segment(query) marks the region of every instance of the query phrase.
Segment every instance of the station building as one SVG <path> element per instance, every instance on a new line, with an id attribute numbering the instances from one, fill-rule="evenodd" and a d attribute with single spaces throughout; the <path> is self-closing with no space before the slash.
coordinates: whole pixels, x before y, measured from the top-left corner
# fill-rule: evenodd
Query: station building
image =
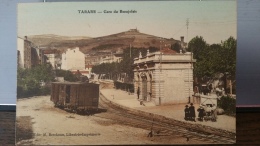
<path id="1" fill-rule="evenodd" d="M 134 84 L 135 92 L 136 94 L 139 87 L 140 93 L 140 98 L 145 101 L 155 102 L 155 105 L 170 104 L 187 103 L 191 100 L 193 93 L 193 64 L 197 61 L 193 57 L 191 52 L 182 53 L 182 52 L 178 53 L 168 48 L 165 48 L 158 52 L 150 53 L 148 49 L 147 55 L 143 57 L 140 52 L 139 57 L 134 59 L 133 69 L 134 73 Z"/>

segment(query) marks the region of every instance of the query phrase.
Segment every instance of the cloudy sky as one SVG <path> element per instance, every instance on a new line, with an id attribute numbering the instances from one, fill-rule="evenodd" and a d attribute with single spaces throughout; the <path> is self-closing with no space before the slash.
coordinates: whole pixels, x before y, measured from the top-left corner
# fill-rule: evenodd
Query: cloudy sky
<path id="1" fill-rule="evenodd" d="M 219 43 L 231 36 L 236 37 L 237 23 L 236 10 L 236 1 L 152 1 L 149 2 L 145 1 L 140 2 L 136 1 L 128 2 L 82 2 L 68 3 L 64 2 L 54 3 L 34 3 L 18 4 L 18 36 L 22 37 L 28 35 L 51 34 L 70 36 L 79 36 L 98 37 L 126 31 L 130 29 L 137 28 L 140 32 L 161 37 L 178 39 L 179 41 L 180 36 L 184 36 L 186 41 L 191 39 L 197 35 L 202 36 L 208 44 Z M 79 14 L 78 10 L 95 10 L 99 12 L 119 10 L 136 10 L 137 13 L 126 14 L 114 13 L 107 14 L 103 13 L 87 14 Z M 189 21 L 188 30 L 187 29 L 187 20 Z"/>

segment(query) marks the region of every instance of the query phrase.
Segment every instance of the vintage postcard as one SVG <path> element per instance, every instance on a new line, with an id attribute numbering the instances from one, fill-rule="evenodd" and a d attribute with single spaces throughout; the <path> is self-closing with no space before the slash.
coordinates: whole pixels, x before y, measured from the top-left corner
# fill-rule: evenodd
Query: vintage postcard
<path id="1" fill-rule="evenodd" d="M 236 142 L 236 82 L 235 78 L 236 62 L 236 1 L 172 1 L 76 2 L 42 3 L 18 3 L 17 68 L 17 96 L 16 145 L 78 145 L 167 144 L 231 144 Z"/>

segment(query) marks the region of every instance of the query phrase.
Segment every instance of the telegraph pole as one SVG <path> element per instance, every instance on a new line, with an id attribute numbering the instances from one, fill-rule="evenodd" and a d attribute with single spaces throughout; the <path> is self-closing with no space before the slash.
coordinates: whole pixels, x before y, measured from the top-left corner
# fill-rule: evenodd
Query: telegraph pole
<path id="1" fill-rule="evenodd" d="M 186 21 L 187 31 L 187 42 L 188 40 L 188 31 L 189 23 L 189 19 L 188 17 Z"/>
<path id="2" fill-rule="evenodd" d="M 188 95 L 189 100 L 188 103 L 192 102 L 190 100 L 191 97 L 190 96 L 190 70 L 189 72 L 190 69 L 188 69 L 188 79 L 189 93 L 189 97 Z M 188 17 L 186 21 L 187 31 L 187 42 L 188 40 L 188 33 L 189 23 L 189 19 Z M 190 55 L 191 55 L 191 63 L 190 61 L 191 65 L 191 69 L 192 69 L 192 51 Z"/>
<path id="3" fill-rule="evenodd" d="M 159 77 L 159 105 L 161 105 L 161 77 L 162 63 L 161 65 L 162 60 L 162 56 L 161 47 L 161 43 L 165 41 L 162 41 L 161 39 L 160 44 L 160 51 L 159 64 L 159 72 L 160 70 Z"/>

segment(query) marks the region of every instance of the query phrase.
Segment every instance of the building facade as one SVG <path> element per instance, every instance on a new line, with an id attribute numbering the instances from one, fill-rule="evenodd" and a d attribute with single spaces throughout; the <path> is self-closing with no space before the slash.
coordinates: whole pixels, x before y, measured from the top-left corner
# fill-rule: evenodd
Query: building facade
<path id="1" fill-rule="evenodd" d="M 38 55 L 38 53 L 35 46 L 34 47 L 33 43 L 27 40 L 27 37 L 23 38 L 18 37 L 17 40 L 17 46 L 18 54 L 17 52 L 18 58 L 18 67 L 25 68 L 30 68 L 40 63 Z"/>
<path id="2" fill-rule="evenodd" d="M 68 49 L 66 52 L 62 53 L 61 68 L 61 69 L 68 70 L 85 70 L 85 54 L 80 51 L 78 47 L 74 48 L 76 49 Z"/>
<path id="3" fill-rule="evenodd" d="M 141 53 L 138 58 L 135 58 L 133 66 L 134 68 L 134 82 L 135 92 L 136 94 L 139 87 L 140 91 L 140 97 L 145 101 L 151 101 L 158 105 L 165 104 L 169 104 L 188 103 L 193 93 L 193 64 L 195 61 L 192 56 L 192 53 L 188 52 L 184 53 L 178 53 L 173 51 L 169 49 L 165 49 L 160 52 L 151 53 L 147 52 L 147 56 L 143 57 L 142 58 Z"/>
<path id="4" fill-rule="evenodd" d="M 62 59 L 62 57 L 60 51 L 55 49 L 45 49 L 41 50 L 42 53 L 40 54 L 44 54 L 43 55 L 42 59 L 45 60 L 42 62 L 46 63 L 50 63 L 52 65 L 53 69 L 61 69 Z M 41 59 L 41 56 L 40 57 Z"/>
<path id="5" fill-rule="evenodd" d="M 119 54 L 112 54 L 111 52 L 111 55 L 109 55 L 102 57 L 99 64 L 106 63 L 110 63 L 117 62 L 118 63 L 122 61 L 122 57 L 121 56 L 123 55 Z"/>

